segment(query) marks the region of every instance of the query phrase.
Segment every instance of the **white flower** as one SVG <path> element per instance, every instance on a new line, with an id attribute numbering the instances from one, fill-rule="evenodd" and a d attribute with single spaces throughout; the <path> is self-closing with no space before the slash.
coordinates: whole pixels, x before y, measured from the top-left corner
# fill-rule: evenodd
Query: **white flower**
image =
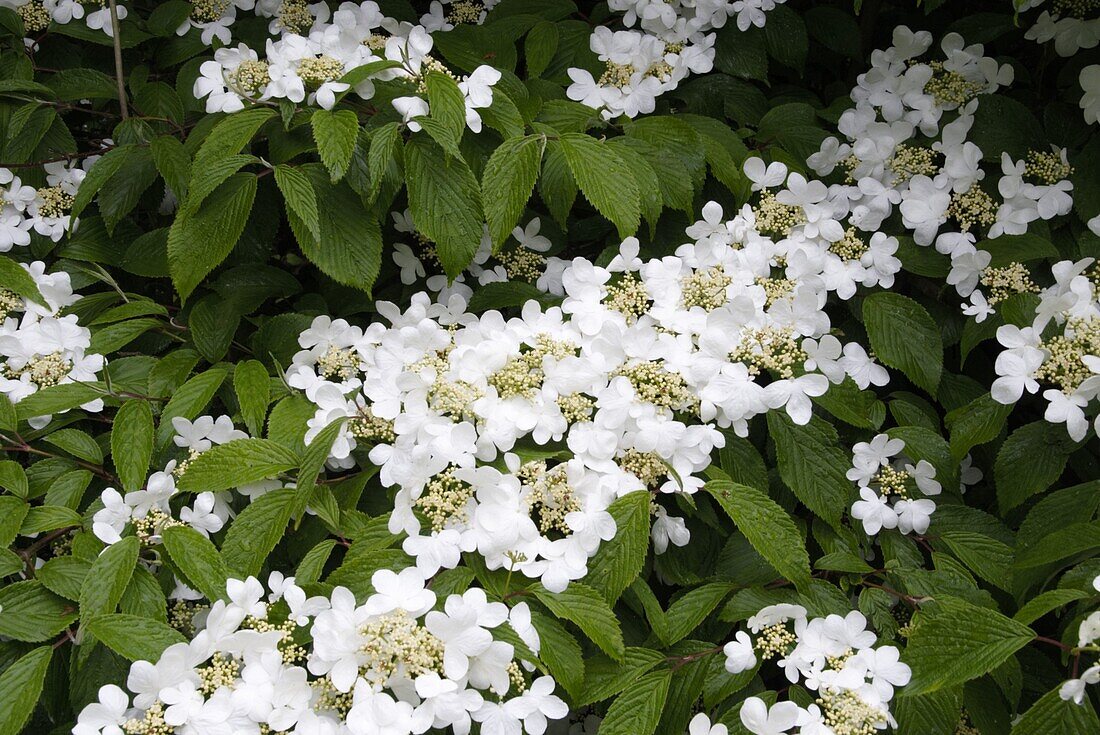
<path id="1" fill-rule="evenodd" d="M 724 645 L 723 652 L 726 658 L 725 665 L 726 670 L 732 674 L 738 674 L 755 666 L 757 661 L 754 651 L 753 640 L 743 631 L 738 631 L 734 640 Z"/>
<path id="2" fill-rule="evenodd" d="M 777 703 L 770 708 L 763 700 L 757 697 L 750 697 L 745 699 L 740 710 L 740 718 L 742 723 L 747 730 L 755 735 L 783 735 L 797 725 L 800 717 L 800 709 L 796 703 L 787 701 Z"/>
<path id="3" fill-rule="evenodd" d="M 851 516 L 861 521 L 866 534 L 873 536 L 883 529 L 892 529 L 898 526 L 899 521 L 898 514 L 888 504 L 887 498 L 880 496 L 871 488 L 865 486 L 860 488 L 860 500 L 854 502 L 851 509 Z"/>
<path id="4" fill-rule="evenodd" d="M 74 735 L 124 735 L 123 724 L 127 721 L 126 713 L 129 706 L 129 698 L 117 685 L 109 684 L 101 687 L 98 691 L 98 702 L 89 704 L 80 711 L 76 725 L 72 731 Z"/>

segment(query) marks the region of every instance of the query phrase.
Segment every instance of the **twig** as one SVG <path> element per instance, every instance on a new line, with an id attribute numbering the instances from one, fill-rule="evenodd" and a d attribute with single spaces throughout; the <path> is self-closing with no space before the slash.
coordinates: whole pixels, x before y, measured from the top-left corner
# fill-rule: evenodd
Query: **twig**
<path id="1" fill-rule="evenodd" d="M 109 0 L 110 13 L 113 31 L 113 41 L 116 78 L 121 109 L 121 116 L 124 121 L 129 117 L 127 98 L 125 89 L 121 42 L 121 29 L 117 7 L 116 0 Z"/>

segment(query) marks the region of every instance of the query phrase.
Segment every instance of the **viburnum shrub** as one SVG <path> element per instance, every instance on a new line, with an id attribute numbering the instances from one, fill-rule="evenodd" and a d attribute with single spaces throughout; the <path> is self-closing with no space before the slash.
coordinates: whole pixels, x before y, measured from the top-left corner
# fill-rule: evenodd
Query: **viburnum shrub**
<path id="1" fill-rule="evenodd" d="M 0 0 L 0 703 L 0 735 L 543 735 L 1096 735 L 1100 675 L 1100 3 L 1095 0 L 473 0 L 326 2 L 303 0 Z"/>

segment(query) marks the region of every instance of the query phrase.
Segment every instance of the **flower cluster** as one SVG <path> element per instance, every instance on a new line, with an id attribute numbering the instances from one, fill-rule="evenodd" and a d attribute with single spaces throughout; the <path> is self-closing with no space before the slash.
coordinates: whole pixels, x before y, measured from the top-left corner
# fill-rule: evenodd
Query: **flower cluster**
<path id="1" fill-rule="evenodd" d="M 564 718 L 567 710 L 550 676 L 532 676 L 512 644 L 494 638 L 494 632 L 508 626 L 531 651 L 539 651 L 539 638 L 525 602 L 511 607 L 487 600 L 484 590 L 473 588 L 440 601 L 415 568 L 396 572 L 381 569 L 371 577 L 375 592 L 360 606 L 348 589 L 337 587 L 329 597 L 308 597 L 295 579 L 273 571 L 265 588 L 257 579 L 228 580 L 226 601 L 220 599 L 194 616 L 196 632 L 188 642 L 170 645 L 156 662 L 138 661 L 131 665 L 126 692 L 112 684 L 99 689 L 99 700 L 81 711 L 73 735 L 137 734 L 250 735 L 277 732 L 305 735 L 409 735 L 440 727 L 467 734 L 475 720 L 485 735 L 543 734 L 548 719 Z"/>
<path id="2" fill-rule="evenodd" d="M 458 565 L 461 552 L 477 551 L 491 568 L 515 569 L 558 591 L 587 572 L 587 560 L 616 530 L 606 507 L 618 497 L 640 489 L 660 494 L 694 493 L 726 426 L 745 436 L 751 417 L 782 408 L 799 424 L 810 420 L 812 399 L 849 376 L 860 388 L 887 383 L 888 375 L 857 342 L 843 345 L 831 331 L 825 306 L 830 290 L 851 297 L 858 284 L 890 283 L 900 263 L 892 256 L 897 241 L 877 233 L 867 244 L 837 221 L 824 185 L 751 158 L 745 170 L 761 192 L 758 202 L 724 222 L 720 206 L 710 203 L 675 255 L 643 262 L 635 238 L 627 239 L 606 268 L 579 257 L 537 281 L 564 300 L 550 309 L 528 301 L 519 317 L 507 320 L 498 312 L 467 313 L 465 285 L 449 286 L 435 298 L 419 293 L 405 312 L 386 302 L 377 307 L 390 326 L 375 323 L 366 329 L 321 316 L 301 336 L 286 380 L 318 407 L 306 439 L 311 442 L 329 423 L 343 422 L 331 450 L 330 464 L 346 468 L 366 459 L 380 466 L 382 483 L 398 488 L 390 530 L 409 534 L 403 546 L 426 574 Z M 689 540 L 684 524 L 655 502 L 653 534 L 657 550 Z M 398 257 L 415 276 L 423 264 L 409 250 Z M 531 244 L 536 237 L 528 226 L 516 237 Z M 352 455 L 359 446 L 370 449 L 367 457 Z M 493 272 L 476 265 L 475 278 Z"/>
<path id="3" fill-rule="evenodd" d="M 87 353 L 92 343 L 89 328 L 80 325 L 76 314 L 61 315 L 62 310 L 80 299 L 73 291 L 69 274 L 63 271 L 48 274 L 42 260 L 21 266 L 30 275 L 46 303 L 42 304 L 5 289 L 0 289 L 0 391 L 14 404 L 44 388 L 62 384 L 95 381 L 105 363 L 103 355 Z M 99 412 L 103 407 L 102 399 L 95 399 L 81 406 L 85 411 Z M 51 416 L 32 417 L 29 422 L 33 428 L 42 428 L 50 422 Z"/>
<path id="4" fill-rule="evenodd" d="M 843 189 L 854 225 L 861 230 L 876 231 L 896 209 L 918 245 L 932 245 L 952 258 L 952 272 L 947 279 L 969 303 L 963 310 L 983 320 L 1004 296 L 1032 290 L 1026 267 L 1016 264 L 1006 272 L 988 272 L 989 254 L 974 247 L 979 238 L 1024 234 L 1032 222 L 1067 214 L 1072 206 L 1070 168 L 1063 150 L 1034 151 L 1023 161 L 1002 152 L 1000 175 L 994 186 L 981 166 L 984 152 L 969 137 L 982 96 L 1012 82 L 1013 68 L 984 55 L 982 44 L 967 45 L 959 34 L 946 34 L 941 44 L 943 60 L 919 61 L 932 45 L 931 33 L 895 28 L 892 47 L 872 55 L 872 69 L 860 76 L 851 96 L 856 105 L 842 114 L 838 126 L 846 141 L 828 138 L 808 162 L 822 176 L 841 168 L 847 184 Z"/>
<path id="5" fill-rule="evenodd" d="M 72 220 L 70 213 L 76 195 L 87 169 L 99 156 L 94 156 L 85 160 L 84 167 L 63 161 L 50 162 L 43 165 L 47 186 L 38 188 L 26 185 L 20 178 L 8 169 L 0 168 L 0 253 L 7 252 L 16 246 L 24 247 L 30 244 L 32 231 L 55 242 L 59 241 L 65 233 L 75 230 L 77 222 Z"/>
<path id="6" fill-rule="evenodd" d="M 1054 283 L 1040 292 L 1033 323 L 1022 328 L 1011 324 L 1001 325 L 997 331 L 997 339 L 1005 349 L 998 356 L 994 367 L 998 375 L 991 388 L 992 398 L 1004 404 L 1017 403 L 1024 393 L 1037 393 L 1042 386 L 1047 405 L 1044 418 L 1052 423 L 1065 423 L 1070 437 L 1077 441 L 1084 439 L 1089 427 L 1089 416 L 1098 409 L 1097 397 L 1100 393 L 1100 270 L 1091 257 L 1077 261 L 1061 261 L 1052 267 Z"/>
<path id="7" fill-rule="evenodd" d="M 1089 666 L 1078 676 L 1064 682 L 1059 691 L 1060 697 L 1064 700 L 1071 700 L 1080 706 L 1084 701 L 1086 694 L 1086 686 L 1100 683 L 1100 663 Z M 1100 652 L 1100 609 L 1089 614 L 1078 626 L 1078 641 L 1076 651 L 1081 652 L 1087 651 L 1094 653 Z M 1093 578 L 1092 586 L 1100 594 L 1100 576 Z"/>
<path id="8" fill-rule="evenodd" d="M 188 495 L 178 492 L 177 480 L 185 474 L 191 461 L 212 447 L 248 437 L 245 432 L 235 428 L 230 417 L 203 415 L 192 421 L 180 416 L 173 417 L 171 422 L 174 430 L 173 443 L 188 453 L 180 459 L 171 459 L 162 470 L 151 474 L 141 489 L 123 493 L 112 487 L 107 488 L 99 495 L 102 506 L 93 516 L 92 529 L 97 538 L 109 545 L 119 542 L 129 526 L 144 545 L 161 544 L 161 533 L 167 528 L 180 525 L 190 526 L 205 536 L 220 531 L 233 513 L 231 505 L 233 494 L 227 491 L 217 493 L 205 492 L 195 495 L 189 504 L 173 509 L 172 502 Z M 234 492 L 250 501 L 284 485 L 279 480 L 266 480 L 236 487 Z M 196 595 L 179 582 L 173 596 L 193 600 Z"/>
<path id="9" fill-rule="evenodd" d="M 113 37 L 114 29 L 110 8 L 106 2 L 90 2 L 84 0 L 0 0 L 0 7 L 13 9 L 18 13 L 27 35 L 25 42 L 30 46 L 34 45 L 36 36 L 47 30 L 50 24 L 66 25 L 74 21 L 83 20 L 89 29 L 101 31 L 109 37 Z M 128 16 L 127 7 L 120 2 L 116 6 L 117 17 L 120 21 Z"/>
<path id="10" fill-rule="evenodd" d="M 902 454 L 905 448 L 905 441 L 879 433 L 869 442 L 860 442 L 853 447 L 853 466 L 847 472 L 847 477 L 858 484 L 861 499 L 852 503 L 851 516 L 861 521 L 865 532 L 873 537 L 883 529 L 898 529 L 903 533 L 915 532 L 921 534 L 926 532 L 936 505 L 926 497 L 918 497 L 914 490 L 925 496 L 940 494 L 942 487 L 936 479 L 935 468 L 926 460 L 921 459 L 914 464 Z"/>
<path id="11" fill-rule="evenodd" d="M 610 0 L 609 9 L 623 13 L 623 23 L 629 30 L 614 31 L 602 26 L 594 29 L 589 42 L 591 50 L 605 66 L 597 78 L 588 69 L 570 68 L 568 74 L 573 83 L 566 91 L 569 98 L 600 110 L 604 118 L 609 119 L 623 115 L 631 118 L 654 110 L 656 97 L 675 89 L 689 74 L 705 74 L 713 68 L 715 35 L 712 30 L 723 27 L 734 15 L 740 31 L 765 25 L 765 13 L 785 0 Z"/>
<path id="12" fill-rule="evenodd" d="M 864 735 L 896 725 L 888 707 L 895 689 L 908 683 L 911 675 L 910 667 L 901 662 L 898 648 L 888 645 L 877 645 L 877 634 L 867 629 L 867 619 L 859 612 L 808 619 L 806 608 L 793 603 L 768 606 L 747 620 L 752 636 L 742 630 L 724 648 L 727 671 L 734 674 L 753 669 L 761 661 L 775 658 L 790 684 L 799 684 L 816 693 L 816 701 L 804 708 L 789 700 L 769 706 L 757 696 L 746 699 L 740 710 L 741 722 L 748 731 L 757 735 L 779 735 L 786 732 L 804 735 Z"/>
<path id="13" fill-rule="evenodd" d="M 1023 0 L 1018 6 L 1018 11 L 1031 10 L 1045 6 L 1025 35 L 1027 39 L 1042 44 L 1053 41 L 1056 53 L 1062 57 L 1071 57 L 1079 51 L 1096 47 L 1100 40 L 1100 6 L 1091 0 L 1052 0 L 1048 6 L 1045 0 Z"/>
<path id="14" fill-rule="evenodd" d="M 304 12 L 309 22 L 289 25 L 277 20 L 282 36 L 268 39 L 264 58 L 245 44 L 215 50 L 214 60 L 203 62 L 193 88 L 195 97 L 206 100 L 207 112 L 237 112 L 248 104 L 277 100 L 317 105 L 330 110 L 339 98 L 352 91 L 362 99 L 374 98 L 376 81 L 400 80 L 404 94 L 393 97 L 392 103 L 414 130 L 419 128 L 412 118 L 428 114 L 427 81 L 429 74 L 441 74 L 455 80 L 463 94 L 468 128 L 477 133 L 482 128 L 479 110 L 492 105 L 492 87 L 500 78 L 500 72 L 489 66 L 480 66 L 467 77 L 458 78 L 430 54 L 434 40 L 424 26 L 405 25 L 383 15 L 375 2 L 343 2 L 329 20 L 327 6 L 322 2 L 314 15 L 314 5 Z M 226 13 L 241 4 L 241 0 L 226 5 Z"/>

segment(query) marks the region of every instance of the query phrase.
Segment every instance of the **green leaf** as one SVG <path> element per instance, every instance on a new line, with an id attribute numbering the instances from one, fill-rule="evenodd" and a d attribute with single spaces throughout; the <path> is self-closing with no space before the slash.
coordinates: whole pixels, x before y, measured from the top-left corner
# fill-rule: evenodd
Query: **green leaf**
<path id="1" fill-rule="evenodd" d="M 19 418 L 15 406 L 11 401 L 6 394 L 0 396 L 0 429 L 4 430 L 13 431 L 17 428 Z"/>
<path id="2" fill-rule="evenodd" d="M 665 613 L 668 623 L 668 635 L 663 641 L 667 646 L 679 641 L 694 631 L 717 607 L 734 588 L 731 583 L 717 582 L 704 585 L 689 591 L 674 601 Z"/>
<path id="3" fill-rule="evenodd" d="M 90 383 L 69 383 L 47 387 L 21 400 L 15 407 L 19 420 L 25 420 L 39 416 L 46 416 L 68 410 L 103 397 L 105 391 L 102 384 Z"/>
<path id="4" fill-rule="evenodd" d="M 808 425 L 798 425 L 783 412 L 771 411 L 767 416 L 769 432 L 776 445 L 780 475 L 784 482 L 809 509 L 835 527 L 839 525 L 841 516 L 846 512 L 852 484 L 845 476 L 851 462 L 850 454 L 840 448 L 836 430 L 828 423 L 814 416 Z"/>
<path id="5" fill-rule="evenodd" d="M 1010 591 L 1012 582 L 1011 567 L 1013 560 L 1013 550 L 1005 544 L 984 534 L 964 531 L 943 532 L 941 538 L 956 557 L 978 576 L 1004 590 Z"/>
<path id="6" fill-rule="evenodd" d="M 318 207 L 319 236 L 315 237 L 307 225 L 292 208 L 287 213 L 294 235 L 306 257 L 325 274 L 337 282 L 367 292 L 371 290 L 381 268 L 382 238 L 379 223 L 363 205 L 358 196 L 345 182 L 333 184 L 320 166 L 312 165 L 302 168 L 312 183 Z"/>
<path id="7" fill-rule="evenodd" d="M 69 507 L 51 506 L 37 506 L 31 508 L 26 515 L 19 530 L 20 535 L 27 536 L 64 528 L 79 527 L 81 523 L 81 516 Z"/>
<path id="8" fill-rule="evenodd" d="M 0 735 L 19 735 L 26 723 L 31 717 L 42 691 L 53 651 L 52 646 L 41 646 L 24 655 L 0 674 Z"/>
<path id="9" fill-rule="evenodd" d="M 14 583 L 0 589 L 0 634 L 19 641 L 40 642 L 51 638 L 67 628 L 79 616 L 76 605 L 52 593 L 40 581 L 32 580 Z"/>
<path id="10" fill-rule="evenodd" d="M 112 178 L 130 158 L 138 154 L 139 147 L 132 145 L 123 145 L 109 151 L 97 160 L 89 169 L 81 184 L 73 201 L 70 214 L 73 219 L 77 218 L 92 201 L 99 192 Z"/>
<path id="11" fill-rule="evenodd" d="M 170 420 L 177 416 L 192 420 L 198 416 L 209 403 L 225 378 L 226 372 L 222 369 L 211 369 L 189 379 L 174 392 L 162 411 L 157 432 L 157 447 L 164 447 L 174 434 L 174 429 Z"/>
<path id="12" fill-rule="evenodd" d="M 957 598 L 944 596 L 922 608 L 913 621 L 904 657 L 912 669 L 912 680 L 898 693 L 902 696 L 914 696 L 962 683 L 991 672 L 1036 636 L 1031 629 L 990 609 L 974 605 Z"/>
<path id="13" fill-rule="evenodd" d="M 24 519 L 30 509 L 25 500 L 19 497 L 0 495 L 0 547 L 6 548 L 11 545 L 17 536 Z M 15 492 L 7 485 L 12 481 L 6 478 L 4 486 L 10 492 Z M 21 483 L 25 485 L 26 481 L 25 473 L 23 473 Z M 23 472 L 20 466 L 18 471 Z M 10 461 L 12 465 L 19 466 Z"/>
<path id="14" fill-rule="evenodd" d="M 1000 404 L 987 393 L 975 399 L 965 406 L 949 412 L 945 418 L 945 423 L 950 431 L 950 445 L 953 456 L 960 461 L 974 447 L 988 442 L 996 438 L 1004 427 L 1004 423 L 1012 411 L 1013 405 Z"/>
<path id="15" fill-rule="evenodd" d="M 786 66 L 801 71 L 805 63 L 808 50 L 808 38 L 806 24 L 800 14 L 782 4 L 769 11 L 764 30 L 766 48 L 770 56 Z"/>
<path id="16" fill-rule="evenodd" d="M 228 568 L 247 576 L 257 576 L 266 558 L 282 538 L 291 515 L 293 499 L 297 491 L 293 489 L 284 489 L 268 493 L 255 500 L 240 513 L 230 527 L 222 546 L 222 556 Z"/>
<path id="17" fill-rule="evenodd" d="M 186 642 L 186 638 L 179 632 L 165 623 L 149 618 L 125 614 L 98 615 L 88 621 L 86 628 L 89 633 L 120 655 L 131 661 L 145 661 L 156 662 L 165 649 L 171 645 Z"/>
<path id="18" fill-rule="evenodd" d="M 324 465 L 330 454 L 333 445 L 343 428 L 344 420 L 336 420 L 324 427 L 306 448 L 301 459 L 301 465 L 296 482 L 297 494 L 292 505 L 291 517 L 299 519 L 310 501 L 317 483 L 319 474 L 323 471 Z"/>
<path id="19" fill-rule="evenodd" d="M 470 299 L 468 310 L 472 313 L 479 313 L 492 309 L 503 309 L 513 307 L 521 307 L 529 301 L 535 300 L 545 306 L 556 305 L 560 300 L 540 290 L 532 284 L 520 281 L 498 281 L 481 286 L 475 290 Z"/>
<path id="20" fill-rule="evenodd" d="M 85 622 L 93 616 L 114 612 L 128 584 L 137 563 L 140 543 L 137 537 L 129 536 L 106 548 L 94 562 L 85 579 L 80 592 L 81 621 Z"/>
<path id="21" fill-rule="evenodd" d="M 785 578 L 801 587 L 809 583 L 810 575 L 809 558 L 802 537 L 790 516 L 766 494 L 755 488 L 723 480 L 712 480 L 703 487 L 719 504 L 757 551 Z"/>
<path id="22" fill-rule="evenodd" d="M 1060 257 L 1058 250 L 1049 240 L 1035 233 L 1027 233 L 1019 235 L 1002 235 L 996 238 L 984 240 L 981 244 L 983 249 L 989 252 L 991 256 L 989 267 L 995 268 L 1004 267 L 1017 262 L 1021 263 L 1039 259 Z"/>
<path id="23" fill-rule="evenodd" d="M 237 172 L 211 194 L 209 203 L 195 211 L 188 209 L 181 210 L 168 233 L 168 261 L 173 282 L 182 299 L 186 300 L 203 278 L 224 260 L 240 238 L 251 211 L 257 188 L 256 175 Z"/>
<path id="24" fill-rule="evenodd" d="M 46 306 L 46 300 L 40 292 L 37 285 L 27 270 L 15 261 L 6 257 L 0 259 L 0 288 L 12 291 L 18 295 L 28 299 L 41 306 Z"/>
<path id="25" fill-rule="evenodd" d="M 359 125 L 357 115 L 351 110 L 335 110 L 316 109 L 311 118 L 311 127 L 321 161 L 329 171 L 333 183 L 341 179 L 347 171 L 358 139 Z"/>
<path id="26" fill-rule="evenodd" d="M 266 367 L 257 360 L 247 360 L 237 364 L 234 370 L 233 379 L 234 388 L 240 408 L 242 417 L 251 435 L 258 435 L 262 433 L 267 410 L 271 397 L 271 381 Z"/>
<path id="27" fill-rule="evenodd" d="M 277 442 L 268 439 L 252 438 L 242 438 L 212 447 L 190 461 L 187 468 L 178 481 L 178 488 L 183 491 L 198 492 L 215 492 L 239 487 L 247 484 L 274 477 L 298 466 L 298 457 L 294 452 Z"/>
<path id="28" fill-rule="evenodd" d="M 1100 731 L 1100 721 L 1088 697 L 1079 705 L 1071 701 L 1063 700 L 1057 687 L 1039 699 L 1012 727 L 1011 735 L 1079 735 Z"/>
<path id="29" fill-rule="evenodd" d="M 1006 512 L 1020 505 L 1033 495 L 1043 492 L 1057 481 L 1065 469 L 1069 455 L 1075 447 L 1067 435 L 1064 427 L 1042 420 L 1017 428 L 1005 441 L 997 454 L 994 471 L 999 506 L 1002 512 Z"/>
<path id="30" fill-rule="evenodd" d="M 232 343 L 240 322 L 239 314 L 227 304 L 224 298 L 214 292 L 203 296 L 192 306 L 187 319 L 191 339 L 199 353 L 210 363 L 216 363 L 225 357 Z"/>
<path id="31" fill-rule="evenodd" d="M 235 154 L 208 163 L 206 168 L 200 170 L 196 168 L 192 170 L 192 174 L 188 187 L 188 198 L 181 204 L 181 211 L 193 212 L 199 209 L 202 205 L 218 187 L 229 179 L 246 165 L 259 162 L 258 158 L 249 154 Z"/>
<path id="32" fill-rule="evenodd" d="M 472 260 L 480 245 L 483 232 L 482 198 L 478 182 L 464 161 L 446 155 L 442 149 L 428 137 L 414 136 L 406 143 L 404 151 L 409 203 L 415 228 L 435 244 L 437 254 L 447 275 L 452 278 L 460 274 Z"/>
<path id="33" fill-rule="evenodd" d="M 614 604 L 622 593 L 637 577 L 644 566 L 649 546 L 650 514 L 650 497 L 648 492 L 635 491 L 616 499 L 607 509 L 616 522 L 616 532 L 614 538 L 602 544 L 590 563 L 587 578 L 610 604 Z"/>
<path id="34" fill-rule="evenodd" d="M 84 99 L 118 99 L 117 83 L 114 78 L 98 70 L 89 68 L 60 69 L 45 82 L 60 101 L 78 101 Z"/>
<path id="35" fill-rule="evenodd" d="M 656 729 L 664 708 L 672 678 L 672 670 L 662 669 L 644 675 L 625 689 L 611 705 L 599 728 L 600 735 L 651 735 Z"/>
<path id="36" fill-rule="evenodd" d="M 261 126 L 275 115 L 276 111 L 270 107 L 260 106 L 225 116 L 206 137 L 194 157 L 193 170 L 200 171 L 210 167 L 214 162 L 237 154 L 249 143 Z"/>
<path id="37" fill-rule="evenodd" d="M 153 139 L 150 143 L 150 149 L 155 166 L 167 185 L 180 201 L 186 200 L 189 189 L 189 182 L 191 178 L 191 159 L 183 145 L 178 139 L 170 135 L 164 135 Z"/>
<path id="38" fill-rule="evenodd" d="M 0 487 L 23 499 L 27 498 L 29 491 L 27 476 L 23 467 L 13 460 L 1 460 L 0 465 Z M 11 543 L 11 538 L 0 545 L 5 546 Z M 0 541 L 6 534 L 0 533 Z"/>
<path id="39" fill-rule="evenodd" d="M 116 470 L 123 487 L 128 492 L 139 490 L 145 482 L 154 446 L 154 435 L 153 414 L 150 404 L 144 400 L 133 399 L 124 402 L 115 417 L 111 434 L 111 451 Z"/>
<path id="40" fill-rule="evenodd" d="M 562 685 L 574 700 L 580 695 L 583 685 L 586 667 L 581 648 L 575 637 L 567 631 L 563 625 L 553 618 L 533 611 L 530 618 L 540 638 L 540 657 L 556 681 Z"/>
<path id="41" fill-rule="evenodd" d="M 162 533 L 163 543 L 172 561 L 183 575 L 188 585 L 202 593 L 207 599 L 213 601 L 226 598 L 226 584 L 228 573 L 225 563 L 213 543 L 199 532 L 188 526 L 173 526 L 165 529 Z"/>
<path id="42" fill-rule="evenodd" d="M 309 177 L 296 168 L 285 164 L 280 164 L 274 168 L 274 176 L 278 187 L 283 195 L 288 206 L 299 220 L 305 225 L 315 240 L 319 240 L 321 236 L 317 198 Z"/>
<path id="43" fill-rule="evenodd" d="M 485 212 L 493 241 L 494 248 L 499 248 L 506 240 L 519 219 L 534 189 L 541 163 L 546 141 L 544 136 L 534 135 L 507 140 L 496 149 L 490 157 L 482 177 L 482 191 L 485 202 Z"/>
<path id="44" fill-rule="evenodd" d="M 641 213 L 640 194 L 631 171 L 614 150 L 590 136 L 580 133 L 566 133 L 559 137 L 559 143 L 572 176 L 585 198 L 605 217 L 615 224 L 620 237 L 624 239 L 636 232 L 640 224 Z"/>
<path id="45" fill-rule="evenodd" d="M 1054 610 L 1077 600 L 1089 597 L 1088 593 L 1081 590 L 1069 589 L 1053 589 L 1042 593 L 1028 601 L 1017 611 L 1013 617 L 1017 622 L 1028 625 Z"/>
<path id="46" fill-rule="evenodd" d="M 386 173 L 392 168 L 396 168 L 395 163 L 397 155 L 402 152 L 401 141 L 401 125 L 396 122 L 391 122 L 375 130 L 370 139 L 370 144 L 367 157 L 371 180 L 368 200 L 373 203 L 378 196 L 386 177 Z"/>
<path id="47" fill-rule="evenodd" d="M 951 689 L 944 689 L 913 697 L 898 697 L 895 703 L 890 704 L 898 723 L 897 735 L 934 735 L 939 732 L 945 735 L 953 735 L 960 720 L 961 700 L 959 687 Z"/>
<path id="48" fill-rule="evenodd" d="M 559 47 L 560 35 L 557 24 L 543 20 L 535 24 L 528 33 L 525 40 L 524 53 L 528 78 L 533 79 L 541 76 L 552 60 Z"/>
<path id="49" fill-rule="evenodd" d="M 579 697 L 575 698 L 577 706 L 592 704 L 616 695 L 664 660 L 664 655 L 652 649 L 637 647 L 626 647 L 621 663 L 603 655 L 597 655 L 587 660 L 585 666 L 583 691 Z"/>
<path id="50" fill-rule="evenodd" d="M 943 363 L 943 345 L 938 325 L 920 303 L 899 294 L 890 292 L 878 292 L 867 297 L 863 304 L 863 316 L 869 339 L 877 358 L 886 365 L 902 371 L 918 386 L 934 395 L 938 386 Z"/>
<path id="51" fill-rule="evenodd" d="M 601 595 L 588 585 L 578 582 L 571 582 L 565 591 L 557 593 L 550 592 L 537 583 L 531 589 L 532 593 L 556 616 L 570 621 L 577 625 L 588 638 L 610 656 L 617 660 L 622 660 L 624 653 L 624 644 L 620 625 L 613 611 Z"/>
<path id="52" fill-rule="evenodd" d="M 429 71 L 424 78 L 431 118 L 440 123 L 446 135 L 453 143 L 456 148 L 463 135 L 466 125 L 465 96 L 454 79 L 440 72 Z"/>

